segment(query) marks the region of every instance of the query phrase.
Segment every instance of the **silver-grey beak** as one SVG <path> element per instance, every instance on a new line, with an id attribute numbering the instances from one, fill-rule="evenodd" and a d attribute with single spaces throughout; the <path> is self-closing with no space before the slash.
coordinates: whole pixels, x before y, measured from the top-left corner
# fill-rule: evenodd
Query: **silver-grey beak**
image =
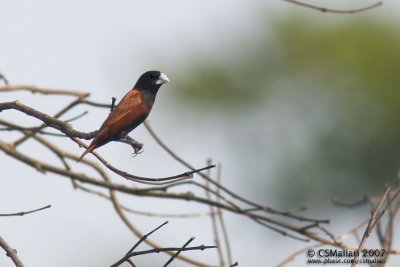
<path id="1" fill-rule="evenodd" d="M 169 78 L 163 73 L 160 73 L 160 75 L 157 81 L 156 80 L 156 84 L 162 85 L 163 84 L 169 82 Z"/>

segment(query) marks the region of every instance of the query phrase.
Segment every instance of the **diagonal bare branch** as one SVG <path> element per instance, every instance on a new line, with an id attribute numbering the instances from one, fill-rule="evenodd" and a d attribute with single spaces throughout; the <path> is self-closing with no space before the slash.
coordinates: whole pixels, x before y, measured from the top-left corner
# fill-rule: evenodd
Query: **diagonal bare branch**
<path id="1" fill-rule="evenodd" d="M 10 257 L 16 267 L 24 267 L 24 265 L 17 255 L 17 251 L 11 247 L 10 246 L 0 235 L 0 247 L 5 251 L 7 256 Z"/>

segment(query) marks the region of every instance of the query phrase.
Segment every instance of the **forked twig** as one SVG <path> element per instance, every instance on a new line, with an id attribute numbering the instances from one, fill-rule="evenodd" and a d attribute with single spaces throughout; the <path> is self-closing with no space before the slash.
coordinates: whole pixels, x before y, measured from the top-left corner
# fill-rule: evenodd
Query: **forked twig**
<path id="1" fill-rule="evenodd" d="M 162 224 L 140 238 L 130 250 L 126 253 L 124 257 L 123 257 L 115 263 L 110 266 L 113 267 L 117 267 L 126 262 L 130 261 L 130 263 L 134 265 L 131 259 L 132 257 L 140 255 L 156 253 L 163 252 L 176 252 L 171 255 L 170 259 L 162 266 L 167 267 L 182 251 L 197 250 L 202 250 L 207 249 L 216 248 L 216 246 L 204 246 L 204 245 L 193 247 L 187 247 L 194 239 L 194 237 L 190 238 L 182 247 L 180 247 L 158 248 L 147 250 L 135 252 L 135 249 L 152 234 L 164 226 L 169 222 L 167 221 Z"/>

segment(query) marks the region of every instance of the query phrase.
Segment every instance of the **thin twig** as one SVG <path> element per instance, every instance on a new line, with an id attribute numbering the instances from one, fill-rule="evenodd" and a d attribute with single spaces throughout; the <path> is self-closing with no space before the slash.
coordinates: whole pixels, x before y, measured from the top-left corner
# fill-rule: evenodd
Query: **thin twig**
<path id="1" fill-rule="evenodd" d="M 217 247 L 217 249 L 220 267 L 224 267 L 225 265 L 224 257 L 219 236 L 218 227 L 216 218 L 214 208 L 211 204 L 210 206 L 210 214 L 212 228 L 214 239 L 214 241 Z M 210 184 L 207 180 L 205 185 L 207 189 L 205 191 L 207 199 L 212 200 L 211 194 L 209 188 L 210 190 Z M 211 165 L 212 163 L 211 159 L 207 160 L 207 165 Z M 207 176 L 211 176 L 210 170 L 207 171 Z M 217 199 L 219 199 L 218 196 Z"/>
<path id="2" fill-rule="evenodd" d="M 152 234 L 161 228 L 169 222 L 167 221 L 165 221 L 165 222 L 154 229 L 148 233 L 142 236 L 134 245 L 125 255 L 125 256 L 114 264 L 111 266 L 118 266 L 123 263 L 128 261 L 130 257 L 129 254 L 131 253 L 144 241 Z"/>
<path id="3" fill-rule="evenodd" d="M 165 225 L 168 224 L 168 221 L 165 221 L 165 222 L 148 233 L 142 236 L 138 242 L 126 253 L 128 254 L 135 250 L 136 248 L 137 247 L 152 234 L 161 228 Z"/>
<path id="4" fill-rule="evenodd" d="M 128 180 L 134 181 L 134 182 L 152 185 L 161 185 L 175 183 L 184 180 L 193 178 L 193 174 L 216 167 L 215 165 L 206 166 L 202 168 L 196 169 L 190 171 L 175 175 L 160 178 L 146 177 L 139 176 L 131 174 L 125 171 L 120 170 L 109 163 L 104 159 L 96 152 L 92 152 L 93 155 L 108 169 L 122 177 Z M 70 138 L 80 146 L 88 147 L 84 143 L 79 140 L 75 138 Z"/>
<path id="5" fill-rule="evenodd" d="M 157 248 L 141 251 L 133 252 L 126 256 L 133 257 L 148 254 L 150 254 L 162 252 L 168 252 L 185 251 L 189 251 L 198 250 L 202 251 L 206 249 L 213 249 L 217 247 L 215 246 L 211 246 L 199 245 L 201 246 L 189 247 L 184 247 L 186 248 L 178 247 L 173 247 Z M 120 265 L 121 264 L 114 263 L 116 264 L 111 265 L 111 267 L 116 267 Z"/>
<path id="6" fill-rule="evenodd" d="M 0 217 L 18 216 L 22 216 L 33 213 L 46 209 L 50 208 L 51 206 L 52 205 L 49 205 L 36 209 L 28 211 L 19 212 L 15 213 L 1 214 L 0 213 Z"/>
<path id="7" fill-rule="evenodd" d="M 58 133 L 54 133 L 41 130 L 33 130 L 29 127 L 24 127 L 18 126 L 16 127 L 6 127 L 0 128 L 0 131 L 26 131 L 26 135 L 30 135 L 34 136 L 36 134 L 48 135 L 49 136 L 60 137 L 64 138 L 68 137 L 67 135 Z"/>
<path id="8" fill-rule="evenodd" d="M 110 112 L 112 112 L 115 106 L 116 98 L 117 97 L 112 97 L 112 101 L 110 109 Z"/>
<path id="9" fill-rule="evenodd" d="M 9 82 L 5 76 L 1 73 L 0 74 L 0 80 L 2 80 L 6 86 L 7 84 L 8 86 Z"/>
<path id="10" fill-rule="evenodd" d="M 364 233 L 358 248 L 356 251 L 353 261 L 351 266 L 354 267 L 357 265 L 360 252 L 363 248 L 365 244 L 365 243 L 372 232 L 376 225 L 385 213 L 388 210 L 386 209 L 391 201 L 390 199 L 387 199 L 391 189 L 390 185 L 387 185 L 385 192 L 381 198 L 376 208 L 371 214 L 370 219 Z M 382 211 L 381 208 L 385 200 L 387 201 L 387 206 Z"/>
<path id="11" fill-rule="evenodd" d="M 73 101 L 66 106 L 58 112 L 52 117 L 56 118 L 60 117 L 73 108 L 81 104 L 101 108 L 106 108 L 110 106 L 111 105 L 99 103 L 87 100 L 84 98 L 79 97 Z M 26 141 L 36 133 L 34 132 L 31 133 L 13 142 L 16 147 L 20 145 Z M 38 127 L 38 131 L 42 130 L 48 126 L 48 122 Z M 92 139 L 95 135 L 98 132 L 96 131 L 89 133 L 92 135 L 87 139 Z"/>
<path id="12" fill-rule="evenodd" d="M 167 267 L 182 251 L 186 249 L 189 244 L 196 238 L 192 237 L 178 250 L 177 250 L 175 254 L 171 256 L 169 260 L 163 265 L 163 267 Z"/>
<path id="13" fill-rule="evenodd" d="M 324 7 L 311 4 L 300 1 L 294 0 L 282 0 L 290 3 L 300 6 L 320 11 L 324 13 L 328 13 L 347 14 L 352 14 L 366 11 L 377 7 L 383 4 L 383 2 L 381 1 L 374 3 L 370 5 L 364 6 L 360 8 L 350 9 L 337 9 Z"/>
<path id="14" fill-rule="evenodd" d="M 188 218 L 201 217 L 210 216 L 209 212 L 187 213 L 178 214 L 170 213 L 159 213 L 136 210 L 121 204 L 120 207 L 125 211 L 134 214 L 144 216 L 152 217 L 173 218 Z M 77 188 L 85 192 L 96 195 L 105 199 L 110 200 L 109 196 L 99 191 L 93 190 L 79 184 L 78 183 Z"/>
<path id="15" fill-rule="evenodd" d="M 337 197 L 334 197 L 332 200 L 332 204 L 336 205 L 337 206 L 342 207 L 353 208 L 361 206 L 367 203 L 367 196 L 364 196 L 362 199 L 351 203 L 348 203 L 340 201 Z"/>
<path id="16" fill-rule="evenodd" d="M 223 212 L 221 208 L 217 207 L 217 211 L 216 213 L 218 217 L 222 231 L 225 246 L 228 259 L 228 263 L 231 267 L 233 263 L 233 261 L 229 239 L 228 235 L 228 231 L 227 231 L 223 215 Z M 221 185 L 221 168 L 222 170 L 221 164 L 218 164 L 217 169 L 217 183 Z M 220 194 L 220 189 L 219 186 L 216 190 L 218 195 Z M 217 198 L 217 202 L 219 203 L 221 198 Z"/>
<path id="17" fill-rule="evenodd" d="M 80 114 L 76 116 L 69 119 L 65 120 L 66 123 L 70 123 L 71 122 L 79 119 L 88 114 L 88 111 L 85 111 Z"/>

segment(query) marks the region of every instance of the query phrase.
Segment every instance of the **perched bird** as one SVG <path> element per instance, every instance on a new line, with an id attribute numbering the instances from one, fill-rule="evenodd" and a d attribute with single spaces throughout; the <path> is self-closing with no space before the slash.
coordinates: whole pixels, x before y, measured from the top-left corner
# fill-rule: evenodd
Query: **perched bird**
<path id="1" fill-rule="evenodd" d="M 79 158 L 78 162 L 87 154 L 91 152 L 95 149 L 104 145 L 111 141 L 119 140 L 142 123 L 148 116 L 154 103 L 157 92 L 162 84 L 169 82 L 168 78 L 165 74 L 158 71 L 148 71 L 141 75 L 132 90 L 129 91 L 122 99 L 116 107 L 112 110 L 107 118 L 103 123 L 87 149 Z"/>

